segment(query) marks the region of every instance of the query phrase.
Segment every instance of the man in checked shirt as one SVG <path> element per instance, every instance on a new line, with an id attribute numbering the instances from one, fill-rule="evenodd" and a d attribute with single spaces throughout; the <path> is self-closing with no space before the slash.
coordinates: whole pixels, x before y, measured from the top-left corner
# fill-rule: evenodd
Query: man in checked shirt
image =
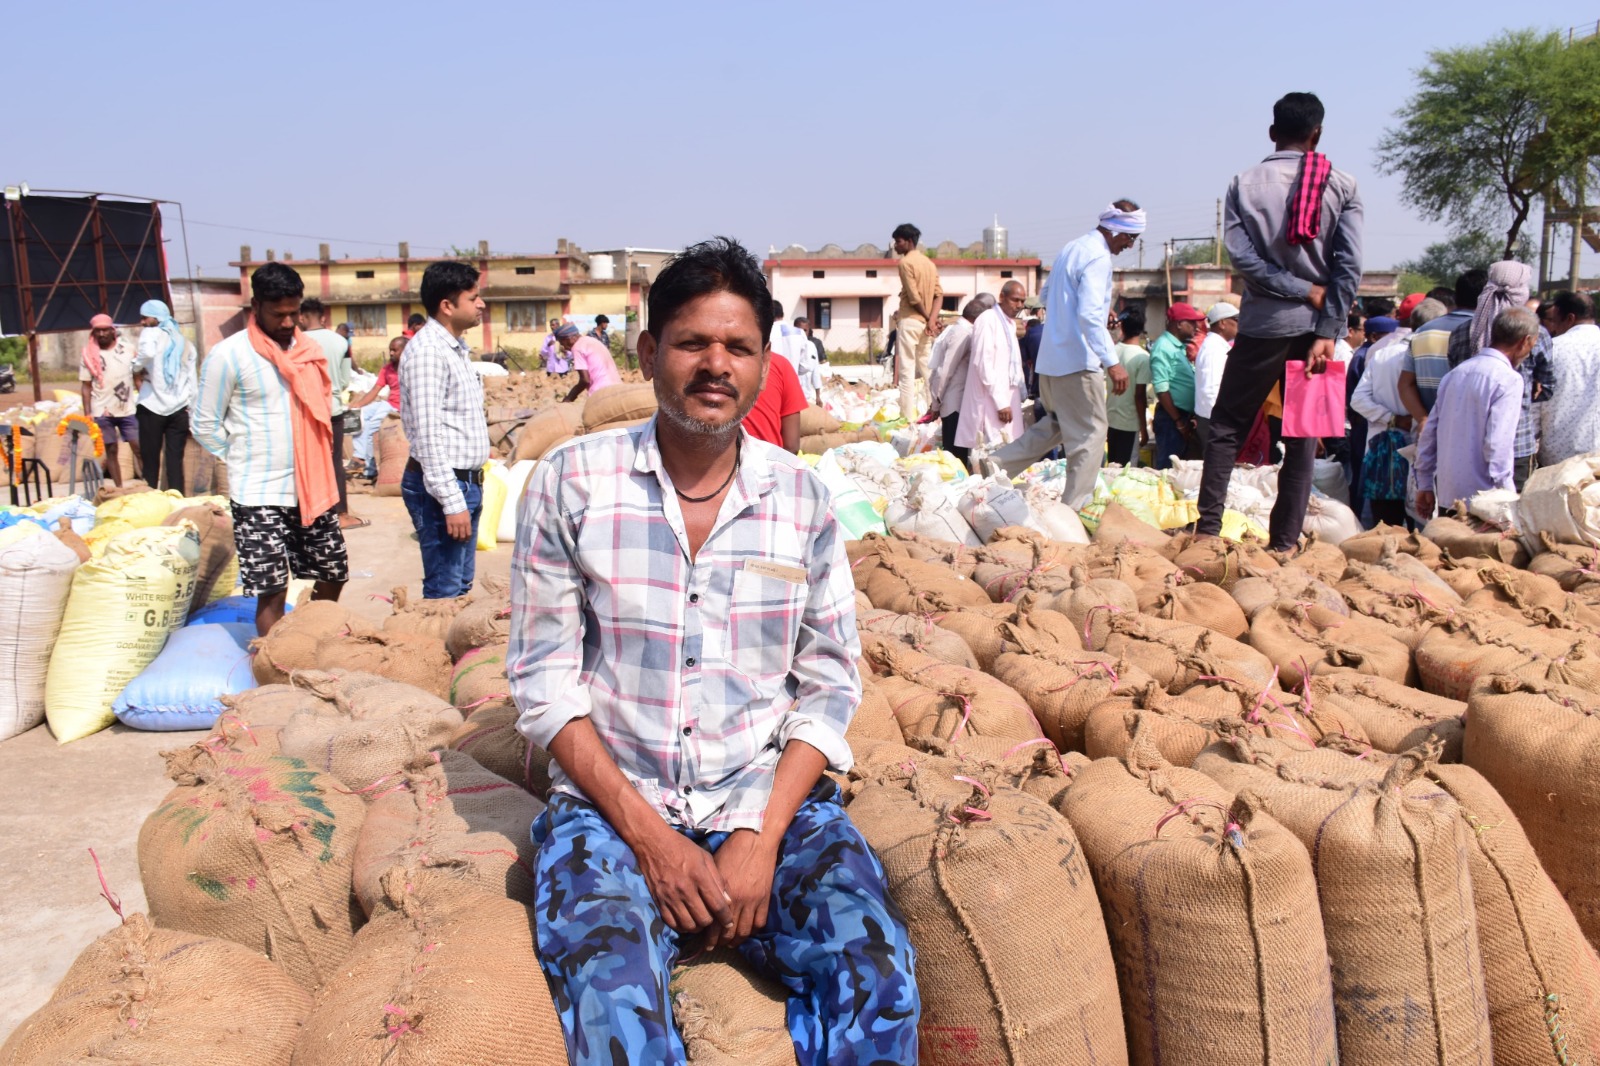
<path id="1" fill-rule="evenodd" d="M 536 823 L 538 947 L 575 1064 L 683 1063 L 686 1051 L 672 1020 L 668 978 L 680 954 L 729 944 L 789 990 L 788 1025 L 799 1063 L 915 1063 L 920 1009 L 906 925 L 886 893 L 882 868 L 844 812 L 824 768 L 847 769 L 852 755 L 842 736 L 860 700 L 853 584 L 827 490 L 798 459 L 745 433 L 741 427 L 766 374 L 773 306 L 757 259 L 733 241 L 720 238 L 688 248 L 660 273 L 649 294 L 649 330 L 639 338 L 641 365 L 654 384 L 660 412 L 644 426 L 581 437 L 547 455 L 528 482 L 513 559 L 512 633 L 507 670 L 523 733 L 554 755 L 552 802 Z"/>
<path id="2" fill-rule="evenodd" d="M 427 599 L 454 598 L 470 592 L 474 581 L 477 528 L 482 508 L 483 469 L 490 453 L 481 379 L 470 365 L 470 350 L 461 335 L 480 322 L 485 305 L 478 288 L 479 272 L 470 265 L 450 260 L 430 264 L 423 276 L 419 293 L 429 318 L 404 348 L 399 369 L 402 425 L 411 451 L 401 484 L 402 496 L 417 533 L 424 568 L 423 595 Z"/>

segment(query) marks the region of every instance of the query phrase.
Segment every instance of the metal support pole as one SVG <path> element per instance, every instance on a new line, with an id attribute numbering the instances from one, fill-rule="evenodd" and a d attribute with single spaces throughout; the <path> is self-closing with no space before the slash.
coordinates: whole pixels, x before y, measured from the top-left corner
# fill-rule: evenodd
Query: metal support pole
<path id="1" fill-rule="evenodd" d="M 1543 216 L 1539 254 L 1538 275 L 1538 288 L 1540 292 L 1548 291 L 1550 283 L 1550 271 L 1555 223 L 1552 217 L 1552 205 L 1548 191 L 1543 200 Z"/>
<path id="2" fill-rule="evenodd" d="M 1573 207 L 1572 230 L 1570 257 L 1570 279 L 1569 288 L 1576 293 L 1580 287 L 1581 275 L 1580 271 L 1582 247 L 1582 236 L 1584 228 L 1585 174 L 1581 168 L 1576 178 L 1575 201 Z"/>

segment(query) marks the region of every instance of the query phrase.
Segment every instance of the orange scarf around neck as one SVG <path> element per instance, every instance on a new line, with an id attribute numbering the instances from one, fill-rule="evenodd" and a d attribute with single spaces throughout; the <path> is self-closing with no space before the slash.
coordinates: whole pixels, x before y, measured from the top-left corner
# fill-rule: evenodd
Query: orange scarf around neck
<path id="1" fill-rule="evenodd" d="M 330 373 L 321 345 L 297 328 L 291 348 L 285 350 L 263 332 L 251 314 L 247 324 L 251 345 L 255 352 L 274 366 L 287 382 L 292 398 L 292 423 L 295 484 L 302 525 L 309 526 L 338 502 L 338 491 L 332 456 L 331 393 Z"/>

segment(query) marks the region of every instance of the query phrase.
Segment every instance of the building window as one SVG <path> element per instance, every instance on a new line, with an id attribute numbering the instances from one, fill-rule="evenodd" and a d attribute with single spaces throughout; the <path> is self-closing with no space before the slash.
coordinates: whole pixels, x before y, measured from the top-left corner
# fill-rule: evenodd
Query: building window
<path id="1" fill-rule="evenodd" d="M 941 303 L 941 310 L 947 312 L 957 312 L 959 309 L 960 299 L 960 295 L 943 295 Z"/>
<path id="2" fill-rule="evenodd" d="M 507 331 L 512 332 L 537 332 L 544 328 L 547 320 L 545 301 L 508 301 L 506 305 Z"/>
<path id="3" fill-rule="evenodd" d="M 356 270 L 355 275 L 356 279 L 361 280 L 369 280 L 375 278 L 375 270 Z"/>
<path id="4" fill-rule="evenodd" d="M 866 329 L 881 329 L 883 325 L 884 298 L 880 296 L 860 297 L 860 327 Z"/>
<path id="5" fill-rule="evenodd" d="M 811 298 L 807 300 L 808 308 L 808 317 L 813 330 L 826 330 L 831 328 L 831 298 Z"/>
<path id="6" fill-rule="evenodd" d="M 865 271 L 865 276 L 868 278 L 876 278 L 878 275 L 878 271 L 875 269 L 869 269 Z"/>
<path id="7" fill-rule="evenodd" d="M 534 275 L 536 272 L 536 267 L 532 266 L 519 266 L 514 268 L 515 275 Z"/>
<path id="8" fill-rule="evenodd" d="M 1013 276 L 1013 272 L 1009 270 L 1004 270 L 1000 272 L 1000 277 L 1003 279 L 1011 279 Z"/>
<path id="9" fill-rule="evenodd" d="M 348 306 L 348 319 L 352 332 L 358 336 L 385 336 L 387 331 L 385 307 L 380 304 L 363 305 L 354 304 Z"/>

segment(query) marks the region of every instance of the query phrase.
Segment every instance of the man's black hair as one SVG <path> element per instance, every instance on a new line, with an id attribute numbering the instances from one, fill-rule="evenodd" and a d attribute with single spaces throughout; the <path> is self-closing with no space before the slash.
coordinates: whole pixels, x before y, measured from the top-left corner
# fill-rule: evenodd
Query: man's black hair
<path id="1" fill-rule="evenodd" d="M 1455 282 L 1453 293 L 1455 307 L 1459 309 L 1475 310 L 1480 296 L 1488 281 L 1487 269 L 1482 268 L 1472 268 L 1460 275 Z"/>
<path id="2" fill-rule="evenodd" d="M 772 311 L 774 321 L 780 321 L 784 316 L 784 307 L 780 301 L 774 299 L 771 301 Z"/>
<path id="3" fill-rule="evenodd" d="M 251 291 L 254 300 L 264 303 L 293 298 L 299 300 L 304 294 L 304 284 L 299 274 L 292 268 L 281 262 L 273 261 L 259 267 L 251 274 Z"/>
<path id="4" fill-rule="evenodd" d="M 313 314 L 321 316 L 325 316 L 326 312 L 326 308 L 320 299 L 313 297 L 308 297 L 302 300 L 299 310 L 303 314 Z"/>
<path id="5" fill-rule="evenodd" d="M 425 311 L 430 317 L 435 316 L 444 300 L 453 299 L 463 292 L 474 288 L 478 283 L 479 271 L 469 264 L 451 259 L 432 263 L 425 269 L 420 288 L 420 295 Z"/>
<path id="6" fill-rule="evenodd" d="M 1358 311 L 1352 311 L 1347 317 L 1347 328 L 1350 330 L 1364 330 L 1364 316 Z"/>
<path id="7" fill-rule="evenodd" d="M 672 258 L 657 276 L 648 293 L 649 334 L 658 341 L 674 317 L 690 302 L 714 292 L 728 292 L 747 301 L 757 317 L 761 343 L 766 344 L 774 320 L 773 301 L 758 259 L 732 238 L 718 236 L 691 246 Z"/>
<path id="8" fill-rule="evenodd" d="M 1276 138 L 1279 142 L 1296 142 L 1306 140 L 1323 123 L 1325 112 L 1323 104 L 1315 94 L 1302 92 L 1291 92 L 1279 99 L 1273 106 L 1273 126 Z"/>
<path id="9" fill-rule="evenodd" d="M 1144 333 L 1147 327 L 1147 319 L 1145 311 L 1137 306 L 1131 306 L 1118 315 L 1118 321 L 1123 333 L 1124 337 L 1136 337 Z"/>
<path id="10" fill-rule="evenodd" d="M 1447 311 L 1455 309 L 1456 305 L 1455 289 L 1447 286 L 1437 286 L 1426 292 L 1426 298 L 1436 300 L 1444 306 Z"/>
<path id="11" fill-rule="evenodd" d="M 604 324 L 608 325 L 610 320 L 607 315 L 601 314 L 596 316 L 595 320 L 596 326 Z"/>
<path id="12" fill-rule="evenodd" d="M 909 240 L 915 246 L 920 242 L 921 232 L 918 228 L 909 223 L 904 223 L 897 226 L 892 233 L 892 238 Z"/>
<path id="13" fill-rule="evenodd" d="M 1570 316 L 1582 321 L 1593 317 L 1593 304 L 1589 298 L 1580 292 L 1561 290 L 1552 297 L 1545 306 L 1553 308 L 1558 320 Z"/>
<path id="14" fill-rule="evenodd" d="M 1387 317 L 1393 315 L 1396 305 L 1393 300 L 1381 297 L 1371 297 L 1363 300 L 1363 306 L 1367 315 L 1371 317 Z"/>
<path id="15" fill-rule="evenodd" d="M 426 316 L 419 313 L 413 313 L 408 317 L 407 324 L 407 328 L 416 329 L 421 327 L 426 324 L 427 320 Z"/>
<path id="16" fill-rule="evenodd" d="M 795 327 L 800 328 L 811 325 L 808 317 L 802 315 L 794 318 L 792 323 Z"/>

